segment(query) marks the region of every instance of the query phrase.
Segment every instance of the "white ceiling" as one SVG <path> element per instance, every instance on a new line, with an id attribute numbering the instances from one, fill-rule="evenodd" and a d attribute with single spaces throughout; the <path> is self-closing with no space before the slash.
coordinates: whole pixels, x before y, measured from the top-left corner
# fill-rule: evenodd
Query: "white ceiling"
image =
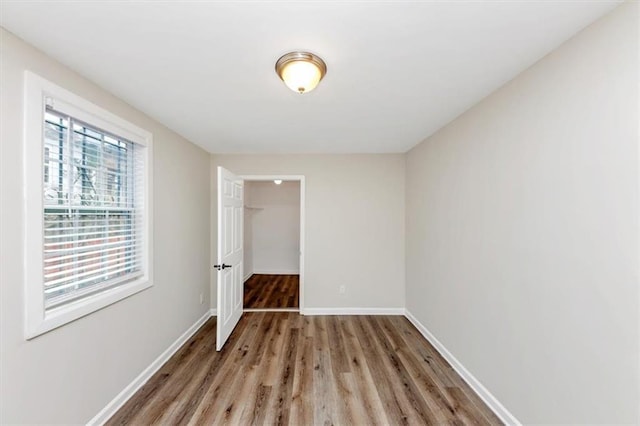
<path id="1" fill-rule="evenodd" d="M 405 152 L 618 4 L 611 1 L 541 1 L 317 2 L 105 1 L 67 2 L 1 1 L 0 22 L 2 26 L 212 153 L 361 153 Z M 315 91 L 301 96 L 287 89 L 274 72 L 275 61 L 286 52 L 297 49 L 308 50 L 320 55 L 327 63 L 328 73 Z"/>

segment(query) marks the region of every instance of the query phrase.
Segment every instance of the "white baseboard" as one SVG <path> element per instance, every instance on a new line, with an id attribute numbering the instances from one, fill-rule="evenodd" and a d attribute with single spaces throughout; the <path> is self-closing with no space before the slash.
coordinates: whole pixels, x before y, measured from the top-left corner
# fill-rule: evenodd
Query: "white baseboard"
<path id="1" fill-rule="evenodd" d="M 405 315 L 405 308 L 305 308 L 300 313 L 304 315 Z"/>
<path id="2" fill-rule="evenodd" d="M 245 276 L 244 275 L 243 282 L 246 282 L 254 273 L 252 272 L 250 273 Z"/>
<path id="3" fill-rule="evenodd" d="M 188 339 L 192 337 L 195 333 L 212 315 L 215 310 L 208 311 L 175 341 L 157 358 L 146 368 L 92 419 L 88 421 L 87 425 L 103 425 L 132 397 L 171 357 Z"/>
<path id="4" fill-rule="evenodd" d="M 477 378 L 476 378 L 465 368 L 461 362 L 457 360 L 435 336 L 414 316 L 407 310 L 405 310 L 405 316 L 420 332 L 454 369 L 471 388 L 506 425 L 521 425 L 522 423 L 514 416 L 499 402 L 497 398 L 488 391 Z"/>
<path id="5" fill-rule="evenodd" d="M 217 315 L 217 309 L 215 308 L 211 308 L 210 311 L 210 317 L 216 317 Z"/>
<path id="6" fill-rule="evenodd" d="M 299 269 L 289 269 L 291 270 L 283 269 L 275 269 L 273 270 L 255 270 L 254 269 L 253 274 L 277 275 L 299 275 Z"/>

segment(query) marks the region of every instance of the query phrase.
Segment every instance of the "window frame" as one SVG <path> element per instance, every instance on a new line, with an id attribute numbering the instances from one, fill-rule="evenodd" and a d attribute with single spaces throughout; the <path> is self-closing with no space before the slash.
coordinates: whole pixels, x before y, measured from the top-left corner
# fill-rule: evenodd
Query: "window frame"
<path id="1" fill-rule="evenodd" d="M 30 339 L 108 306 L 152 286 L 152 203 L 152 151 L 153 137 L 151 133 L 119 117 L 67 90 L 29 71 L 25 71 L 24 86 L 24 147 L 23 155 L 24 189 L 24 273 L 25 339 Z M 44 120 L 47 103 L 53 103 L 54 109 L 144 147 L 143 151 L 144 173 L 142 215 L 142 276 L 126 283 L 49 310 L 45 309 L 43 254 L 44 228 L 43 176 L 44 172 Z"/>

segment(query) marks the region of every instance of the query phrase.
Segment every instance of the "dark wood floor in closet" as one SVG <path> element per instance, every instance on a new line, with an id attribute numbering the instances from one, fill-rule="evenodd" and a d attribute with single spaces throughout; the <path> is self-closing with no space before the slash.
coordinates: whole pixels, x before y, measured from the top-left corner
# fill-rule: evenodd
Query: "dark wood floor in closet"
<path id="1" fill-rule="evenodd" d="M 477 425 L 500 424 L 499 420 L 470 389 L 448 364 L 403 316 L 302 316 L 294 312 L 246 312 L 222 351 L 215 352 L 215 318 L 210 320 L 111 418 L 108 424 L 235 425 L 419 425 L 434 424 Z"/>
<path id="2" fill-rule="evenodd" d="M 255 309 L 290 308 L 299 308 L 299 275 L 279 275 L 253 274 L 244 284 L 244 309 Z"/>

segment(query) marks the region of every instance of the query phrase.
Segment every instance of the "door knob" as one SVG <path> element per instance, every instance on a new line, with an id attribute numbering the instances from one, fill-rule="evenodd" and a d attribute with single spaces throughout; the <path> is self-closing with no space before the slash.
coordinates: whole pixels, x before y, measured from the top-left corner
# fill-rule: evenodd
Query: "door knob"
<path id="1" fill-rule="evenodd" d="M 218 270 L 222 270 L 227 268 L 231 268 L 232 266 L 233 265 L 228 265 L 223 263 L 222 265 L 214 265 L 214 268 Z"/>

